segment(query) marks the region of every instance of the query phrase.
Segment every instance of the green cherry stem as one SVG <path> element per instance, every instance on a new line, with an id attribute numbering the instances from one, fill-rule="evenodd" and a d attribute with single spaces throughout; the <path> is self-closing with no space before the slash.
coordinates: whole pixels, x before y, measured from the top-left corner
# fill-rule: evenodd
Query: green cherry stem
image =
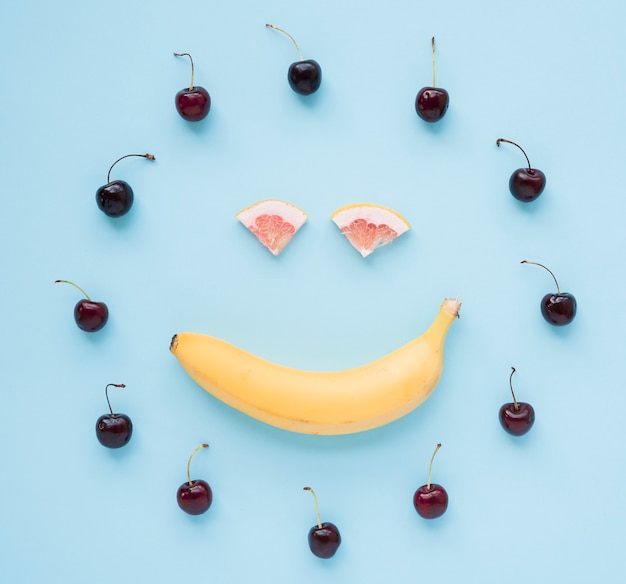
<path id="1" fill-rule="evenodd" d="M 192 486 L 192 482 L 190 472 L 190 467 L 191 461 L 195 454 L 200 450 L 209 447 L 209 444 L 205 443 L 202 443 L 195 448 L 191 454 L 188 460 L 187 467 L 188 483 L 191 487 Z"/>
<path id="2" fill-rule="evenodd" d="M 110 404 L 108 393 L 108 388 L 111 386 L 119 388 L 126 388 L 125 384 L 120 384 L 110 383 L 106 385 L 105 390 L 105 395 L 107 402 L 111 415 L 112 416 L 116 415 L 114 414 Z"/>
<path id="3" fill-rule="evenodd" d="M 521 263 L 523 263 L 535 265 L 539 266 L 543 268 L 550 273 L 555 283 L 557 290 L 557 295 L 561 294 L 560 293 L 560 289 L 556 278 L 551 270 L 544 265 L 537 262 L 535 262 L 527 260 L 522 260 Z"/>
<path id="4" fill-rule="evenodd" d="M 78 289 L 85 296 L 88 301 L 92 301 L 91 297 L 79 286 L 73 282 L 67 280 L 59 279 L 60 280 L 55 280 L 55 283 L 66 283 L 71 285 Z"/>
<path id="5" fill-rule="evenodd" d="M 110 181 L 110 175 L 113 168 L 117 163 L 126 158 L 131 157 L 139 157 L 146 158 L 146 159 L 154 161 L 155 160 L 155 156 L 151 154 L 145 153 L 147 154 L 129 154 L 121 157 L 113 163 L 109 169 L 107 177 L 107 183 L 111 182 Z"/>
<path id="6" fill-rule="evenodd" d="M 300 61 L 304 61 L 303 55 L 298 44 L 293 36 L 286 31 L 278 27 L 271 24 L 266 24 L 266 27 L 271 28 L 280 32 L 286 35 L 293 43 L 298 53 Z"/>
<path id="7" fill-rule="evenodd" d="M 193 60 L 190 54 L 188 53 L 179 53 L 173 52 L 174 56 L 180 57 L 184 57 L 185 56 L 189 57 L 191 64 L 191 79 L 189 89 L 189 91 L 192 91 L 194 87 L 194 65 Z"/>
<path id="8" fill-rule="evenodd" d="M 427 490 L 430 490 L 431 482 L 431 478 L 433 462 L 436 454 L 443 444 L 439 443 L 438 443 L 431 458 L 429 468 L 427 482 Z"/>
<path id="9" fill-rule="evenodd" d="M 316 512 L 317 520 L 318 527 L 321 529 L 322 528 L 321 517 L 319 507 L 318 499 L 315 492 L 312 488 L 307 486 L 303 490 L 309 491 L 313 495 L 315 503 Z"/>

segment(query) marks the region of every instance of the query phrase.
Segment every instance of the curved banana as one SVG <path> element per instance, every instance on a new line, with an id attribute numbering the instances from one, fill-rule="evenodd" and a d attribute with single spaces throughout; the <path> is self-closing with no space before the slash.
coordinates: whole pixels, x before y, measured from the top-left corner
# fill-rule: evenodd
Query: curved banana
<path id="1" fill-rule="evenodd" d="M 229 405 L 261 421 L 283 429 L 300 433 L 334 435 L 358 432 L 374 428 L 395 420 L 410 412 L 426 400 L 437 385 L 443 369 L 443 351 L 445 338 L 451 324 L 457 318 L 461 303 L 456 300 L 446 299 L 434 321 L 424 334 L 378 360 L 356 368 L 333 372 L 304 371 L 279 365 L 256 356 L 222 340 L 202 334 L 186 332 L 175 335 L 170 343 L 170 350 L 193 380 L 214 396 Z"/>

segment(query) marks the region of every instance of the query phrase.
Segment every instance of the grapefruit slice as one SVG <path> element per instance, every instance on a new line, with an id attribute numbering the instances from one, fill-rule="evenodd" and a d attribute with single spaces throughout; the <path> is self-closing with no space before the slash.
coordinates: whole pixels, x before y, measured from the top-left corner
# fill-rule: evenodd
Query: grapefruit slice
<path id="1" fill-rule="evenodd" d="M 247 207 L 236 214 L 236 218 L 249 229 L 266 248 L 275 256 L 279 255 L 296 233 L 308 219 L 308 215 L 296 206 L 284 201 L 276 200 L 263 200 Z"/>
<path id="2" fill-rule="evenodd" d="M 380 205 L 369 203 L 354 203 L 340 208 L 331 214 L 331 218 L 353 246 L 365 258 L 378 247 L 388 244 L 411 228 L 407 220 L 394 210 Z"/>

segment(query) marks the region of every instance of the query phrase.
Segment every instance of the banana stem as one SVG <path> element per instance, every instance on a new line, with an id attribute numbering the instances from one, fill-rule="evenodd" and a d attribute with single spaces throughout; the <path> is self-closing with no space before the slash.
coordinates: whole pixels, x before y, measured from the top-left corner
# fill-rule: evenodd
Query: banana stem
<path id="1" fill-rule="evenodd" d="M 314 498 L 316 511 L 317 521 L 318 526 L 320 529 L 322 528 L 321 517 L 320 513 L 318 500 L 314 490 L 310 487 L 304 487 L 304 490 L 310 491 Z"/>
<path id="2" fill-rule="evenodd" d="M 439 313 L 425 334 L 433 338 L 434 343 L 442 343 L 452 323 L 459 315 L 460 308 L 462 303 L 456 299 L 445 299 L 441 306 Z"/>

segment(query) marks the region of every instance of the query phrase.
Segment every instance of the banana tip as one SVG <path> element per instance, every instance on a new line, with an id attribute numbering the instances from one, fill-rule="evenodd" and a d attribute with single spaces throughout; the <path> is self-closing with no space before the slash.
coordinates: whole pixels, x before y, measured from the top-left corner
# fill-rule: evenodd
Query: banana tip
<path id="1" fill-rule="evenodd" d="M 172 338 L 170 343 L 169 350 L 172 352 L 174 352 L 177 346 L 178 341 L 177 338 L 178 335 L 176 333 Z"/>
<path id="2" fill-rule="evenodd" d="M 458 317 L 460 309 L 462 303 L 457 299 L 445 299 L 441 308 L 453 316 Z"/>

